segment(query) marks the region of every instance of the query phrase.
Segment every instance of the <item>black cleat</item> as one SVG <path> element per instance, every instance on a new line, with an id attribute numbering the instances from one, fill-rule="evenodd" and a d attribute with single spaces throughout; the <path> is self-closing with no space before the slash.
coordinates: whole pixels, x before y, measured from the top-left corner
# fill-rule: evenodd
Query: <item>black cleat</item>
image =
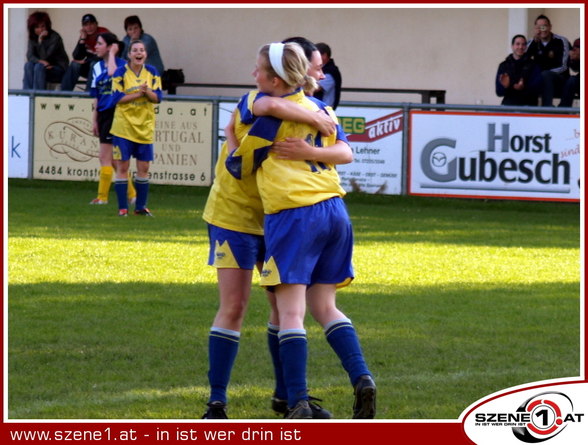
<path id="1" fill-rule="evenodd" d="M 207 404 L 209 408 L 203 416 L 202 419 L 228 419 L 226 412 L 226 404 L 219 401 L 214 401 Z"/>
<path id="2" fill-rule="evenodd" d="M 321 401 L 323 400 L 310 396 L 309 397 L 308 404 L 312 411 L 312 419 L 330 419 L 333 417 L 331 413 L 313 401 Z M 272 409 L 278 414 L 286 414 L 288 411 L 287 400 L 280 399 L 274 396 L 272 398 Z"/>
<path id="3" fill-rule="evenodd" d="M 353 419 L 372 419 L 375 417 L 376 409 L 376 386 L 371 376 L 365 375 L 360 377 L 354 388 L 354 392 L 355 398 L 353 408 Z"/>
<path id="4" fill-rule="evenodd" d="M 153 217 L 153 215 L 149 210 L 148 208 L 144 208 L 142 209 L 136 209 L 134 212 L 135 215 L 137 215 Z"/>
<path id="5" fill-rule="evenodd" d="M 284 417 L 286 419 L 312 419 L 313 413 L 311 409 L 307 400 L 299 400 L 293 409 L 288 409 Z"/>

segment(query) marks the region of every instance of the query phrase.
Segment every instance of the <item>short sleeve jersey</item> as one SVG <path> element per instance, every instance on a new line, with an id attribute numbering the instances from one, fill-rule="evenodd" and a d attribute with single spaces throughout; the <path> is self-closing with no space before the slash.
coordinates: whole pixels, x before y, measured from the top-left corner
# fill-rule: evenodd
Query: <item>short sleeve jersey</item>
<path id="1" fill-rule="evenodd" d="M 225 167 L 225 161 L 229 155 L 226 141 L 222 146 L 215 169 L 215 177 L 204 209 L 203 218 L 206 222 L 225 229 L 256 235 L 263 235 L 263 209 L 255 175 L 250 175 L 242 180 L 237 179 L 231 175 Z M 255 118 L 253 114 L 253 102 L 264 94 L 257 91 L 252 91 L 242 97 L 235 111 L 235 135 L 240 142 L 246 136 Z"/>
<path id="2" fill-rule="evenodd" d="M 104 60 L 101 60 L 93 66 L 92 80 L 90 92 L 90 96 L 97 99 L 97 110 L 102 111 L 114 107 L 112 89 L 112 77 L 108 75 L 107 64 Z M 120 58 L 116 58 L 115 62 L 118 68 L 125 65 L 126 61 Z"/>
<path id="3" fill-rule="evenodd" d="M 323 147 L 332 145 L 338 140 L 348 141 L 339 124 L 336 133 L 326 137 L 321 137 L 317 130 L 310 125 L 277 119 L 272 117 L 259 117 L 255 122 L 237 150 L 227 159 L 226 167 L 236 178 L 245 178 L 252 174 L 256 174 L 258 187 L 265 214 L 273 214 L 282 210 L 307 206 L 335 197 L 342 197 L 346 194 L 341 186 L 339 177 L 334 165 L 321 162 L 297 161 L 278 159 L 270 149 L 275 140 L 283 140 L 288 137 L 301 138 L 311 145 Z M 324 110 L 328 112 L 336 119 L 331 109 L 318 100 L 306 97 L 302 91 L 298 91 L 285 97 L 313 111 Z"/>
<path id="4" fill-rule="evenodd" d="M 126 95 L 136 92 L 144 82 L 162 100 L 161 79 L 155 68 L 150 65 L 144 65 L 138 75 L 134 73 L 128 63 L 115 71 L 112 81 L 112 99 L 116 106 L 111 134 L 141 144 L 150 144 L 154 142 L 155 124 L 155 105 L 145 96 L 127 103 L 119 104 L 120 99 Z"/>

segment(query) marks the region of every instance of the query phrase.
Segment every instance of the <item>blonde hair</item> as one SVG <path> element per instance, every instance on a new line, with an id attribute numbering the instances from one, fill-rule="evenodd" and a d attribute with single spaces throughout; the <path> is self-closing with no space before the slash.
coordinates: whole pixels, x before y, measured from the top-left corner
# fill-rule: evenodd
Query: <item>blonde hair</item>
<path id="1" fill-rule="evenodd" d="M 281 61 L 282 77 L 277 73 L 270 60 L 270 44 L 262 46 L 259 51 L 259 55 L 263 57 L 265 62 L 265 67 L 270 77 L 278 77 L 283 80 L 285 84 L 291 87 L 303 87 L 305 91 L 312 89 L 317 89 L 316 80 L 306 75 L 309 68 L 309 63 L 301 46 L 296 43 L 284 43 Z"/>

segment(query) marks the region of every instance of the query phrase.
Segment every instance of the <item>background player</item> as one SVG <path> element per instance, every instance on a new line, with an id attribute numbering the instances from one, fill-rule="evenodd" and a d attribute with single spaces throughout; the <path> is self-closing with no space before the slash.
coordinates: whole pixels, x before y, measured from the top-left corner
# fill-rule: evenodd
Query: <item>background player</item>
<path id="1" fill-rule="evenodd" d="M 95 98 L 93 117 L 93 129 L 94 135 L 99 137 L 100 143 L 99 161 L 101 165 L 97 197 L 89 203 L 96 205 L 108 204 L 109 191 L 113 175 L 113 155 L 112 136 L 110 132 L 113 120 L 115 105 L 112 101 L 112 77 L 117 68 L 125 65 L 126 61 L 118 57 L 120 48 L 117 37 L 111 33 L 100 33 L 97 38 L 95 49 L 96 54 L 100 59 L 93 67 L 90 95 Z M 131 181 L 128 188 L 128 199 L 133 204 L 137 195 Z"/>
<path id="2" fill-rule="evenodd" d="M 113 136 L 113 158 L 116 162 L 116 173 L 115 188 L 117 195 L 119 207 L 119 216 L 128 216 L 128 203 L 127 198 L 129 162 L 131 156 L 136 158 L 137 171 L 135 181 L 135 187 L 137 191 L 135 214 L 140 215 L 153 216 L 146 206 L 149 187 L 149 166 L 154 157 L 153 146 L 155 127 L 155 113 L 154 104 L 160 102 L 162 98 L 161 82 L 160 75 L 154 67 L 145 64 L 147 53 L 142 41 L 133 41 L 129 48 L 128 57 L 129 61 L 125 66 L 118 68 L 113 77 L 113 100 L 116 104 L 115 113 L 111 132 Z"/>

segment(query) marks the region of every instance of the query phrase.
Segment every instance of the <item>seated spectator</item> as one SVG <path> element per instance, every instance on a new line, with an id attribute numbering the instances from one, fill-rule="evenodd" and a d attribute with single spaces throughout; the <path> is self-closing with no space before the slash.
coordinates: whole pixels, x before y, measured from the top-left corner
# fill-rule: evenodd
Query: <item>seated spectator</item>
<path id="1" fill-rule="evenodd" d="M 535 21 L 535 35 L 533 39 L 529 40 L 528 45 L 527 53 L 539 66 L 541 70 L 542 80 L 542 106 L 552 106 L 554 97 L 560 97 L 562 88 L 568 77 L 568 54 L 570 46 L 569 41 L 564 37 L 551 32 L 552 27 L 549 19 L 543 15 L 539 15 Z"/>
<path id="2" fill-rule="evenodd" d="M 72 54 L 73 58 L 62 80 L 61 89 L 64 91 L 72 91 L 81 76 L 87 79 L 86 91 L 89 91 L 91 82 L 91 71 L 94 64 L 101 59 L 96 56 L 94 49 L 97 38 L 100 33 L 111 32 L 107 29 L 99 26 L 95 16 L 92 14 L 85 14 L 82 18 L 82 28 L 80 31 L 80 36 L 76 46 Z"/>
<path id="3" fill-rule="evenodd" d="M 527 47 L 527 41 L 524 35 L 519 34 L 514 36 L 511 41 L 512 53 L 499 65 L 495 81 L 496 95 L 503 98 L 502 105 L 523 105 L 536 106 L 541 89 L 541 72 L 537 64 L 530 59 L 526 53 Z"/>
<path id="4" fill-rule="evenodd" d="M 27 20 L 28 36 L 27 62 L 24 67 L 23 89 L 30 89 L 45 90 L 47 81 L 57 83 L 61 82 L 69 63 L 69 59 L 65 50 L 62 38 L 57 32 L 53 30 L 49 15 L 45 12 L 33 12 Z"/>
<path id="5" fill-rule="evenodd" d="M 574 99 L 580 92 L 580 69 L 581 59 L 580 40 L 579 38 L 575 40 L 569 54 L 569 63 L 570 75 L 563 87 L 561 98 L 560 107 L 572 107 Z"/>
<path id="6" fill-rule="evenodd" d="M 158 47 L 156 40 L 149 34 L 145 33 L 143 29 L 141 21 L 137 15 L 127 17 L 124 21 L 124 27 L 127 35 L 123 38 L 124 47 L 121 54 L 127 54 L 131 42 L 135 40 L 140 40 L 144 43 L 148 57 L 147 64 L 154 66 L 157 70 L 159 75 L 163 77 L 164 70 L 164 66 Z"/>
<path id="7" fill-rule="evenodd" d="M 340 100 L 342 77 L 338 68 L 331 57 L 331 48 L 325 43 L 320 42 L 315 45 L 320 52 L 323 64 L 322 68 L 325 78 L 318 81 L 319 89 L 315 92 L 314 96 L 334 109 L 338 106 Z"/>

